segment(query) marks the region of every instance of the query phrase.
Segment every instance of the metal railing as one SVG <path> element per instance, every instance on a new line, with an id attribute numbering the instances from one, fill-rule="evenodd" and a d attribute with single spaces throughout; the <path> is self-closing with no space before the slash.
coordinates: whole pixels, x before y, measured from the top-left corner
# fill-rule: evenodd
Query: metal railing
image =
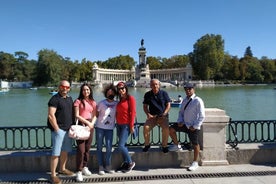
<path id="1" fill-rule="evenodd" d="M 31 126 L 27 127 L 0 127 L 0 151 L 25 150 L 38 150 L 51 149 L 52 145 L 51 140 L 51 131 L 45 126 Z M 238 143 L 249 143 L 272 142 L 276 142 L 276 120 L 243 121 L 230 121 L 226 129 L 226 143 L 233 147 L 233 148 L 237 147 Z M 134 140 L 130 135 L 127 143 L 129 146 L 144 146 L 143 127 L 143 123 L 138 123 L 139 132 L 139 136 Z M 154 146 L 154 145 L 159 146 L 162 141 L 162 137 L 161 128 L 158 126 L 152 130 L 150 143 Z M 190 141 L 186 133 L 178 133 L 178 138 L 181 143 L 186 144 Z M 117 134 L 115 128 L 113 139 L 113 146 L 118 146 Z M 91 147 L 96 147 L 95 137 L 95 133 Z M 76 147 L 75 142 L 72 146 Z M 169 124 L 175 123 L 174 121 Z M 171 143 L 171 140 L 168 141 Z"/>
<path id="2" fill-rule="evenodd" d="M 240 143 L 256 143 L 275 142 L 276 140 L 276 120 L 263 120 L 243 121 L 241 120 L 237 121 L 232 121 L 231 119 L 227 127 L 226 134 L 227 137 L 225 142 L 234 148 Z"/>

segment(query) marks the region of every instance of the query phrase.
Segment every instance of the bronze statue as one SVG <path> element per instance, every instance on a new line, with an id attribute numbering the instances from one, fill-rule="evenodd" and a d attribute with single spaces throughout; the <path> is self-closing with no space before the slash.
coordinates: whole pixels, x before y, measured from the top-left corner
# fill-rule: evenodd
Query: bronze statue
<path id="1" fill-rule="evenodd" d="M 141 45 L 143 48 L 144 43 L 144 39 L 142 39 L 141 41 Z"/>

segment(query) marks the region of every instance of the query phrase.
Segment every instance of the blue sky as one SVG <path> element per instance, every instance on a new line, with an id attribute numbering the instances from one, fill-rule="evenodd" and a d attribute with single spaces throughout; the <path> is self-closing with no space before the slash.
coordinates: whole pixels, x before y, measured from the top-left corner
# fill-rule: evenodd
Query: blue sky
<path id="1" fill-rule="evenodd" d="M 37 52 L 42 49 L 50 49 L 55 51 L 63 57 L 69 57 L 73 60 L 81 60 L 85 58 L 92 61 L 103 60 L 121 55 L 129 55 L 138 61 L 138 51 L 141 39 L 144 38 L 144 46 L 147 50 L 147 56 L 170 57 L 176 55 L 188 54 L 193 51 L 193 46 L 199 38 L 207 34 L 220 34 L 225 42 L 225 51 L 234 56 L 243 57 L 246 47 L 250 46 L 254 56 L 259 58 L 266 56 L 272 59 L 276 59 L 276 38 L 275 31 L 276 21 L 276 0 L 77 0 L 1 0 L 0 20 L 1 24 L 0 35 L 0 51 L 12 54 L 17 51 L 22 51 L 29 54 L 29 59 L 37 59 Z"/>

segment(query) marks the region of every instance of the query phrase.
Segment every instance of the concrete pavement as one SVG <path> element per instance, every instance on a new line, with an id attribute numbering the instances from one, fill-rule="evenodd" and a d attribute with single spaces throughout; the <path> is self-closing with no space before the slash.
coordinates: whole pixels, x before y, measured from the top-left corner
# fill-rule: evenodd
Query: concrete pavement
<path id="1" fill-rule="evenodd" d="M 207 183 L 240 184 L 238 183 L 247 184 L 276 184 L 276 164 L 259 165 L 247 164 L 242 164 L 240 165 L 214 166 L 203 166 L 199 167 L 195 172 L 187 171 L 187 167 L 181 168 L 163 168 L 155 169 L 135 168 L 132 172 L 127 174 L 123 173 L 107 174 L 103 176 L 98 175 L 96 170 L 93 172 L 92 176 L 84 177 L 84 183 L 103 183 L 122 184 L 126 184 L 130 183 L 133 184 L 144 183 L 155 184 L 169 183 L 173 182 L 175 184 L 181 183 L 194 184 Z M 50 183 L 50 177 L 49 173 L 45 172 L 34 172 L 8 173 L 2 172 L 0 175 L 0 183 Z M 61 176 L 63 183 L 75 183 L 75 177 L 69 177 Z"/>

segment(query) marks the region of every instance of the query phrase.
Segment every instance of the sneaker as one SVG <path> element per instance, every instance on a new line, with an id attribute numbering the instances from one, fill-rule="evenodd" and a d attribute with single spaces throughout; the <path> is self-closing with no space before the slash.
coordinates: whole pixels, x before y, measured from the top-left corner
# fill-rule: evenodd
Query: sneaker
<path id="1" fill-rule="evenodd" d="M 130 173 L 135 166 L 135 162 L 133 162 L 129 164 L 128 165 L 127 169 L 123 170 L 124 173 Z"/>
<path id="2" fill-rule="evenodd" d="M 163 154 L 164 153 L 168 153 L 169 149 L 168 151 L 168 147 L 162 147 Z"/>
<path id="3" fill-rule="evenodd" d="M 189 171 L 193 171 L 197 169 L 199 166 L 198 167 L 198 162 L 196 162 L 194 161 L 188 169 Z"/>
<path id="4" fill-rule="evenodd" d="M 78 182 L 82 182 L 83 180 L 82 171 L 78 171 L 76 175 L 76 181 Z"/>
<path id="5" fill-rule="evenodd" d="M 149 150 L 150 146 L 151 145 L 147 145 L 143 148 L 143 152 L 147 152 Z"/>
<path id="6" fill-rule="evenodd" d="M 104 167 L 102 166 L 100 166 L 99 169 L 99 173 L 97 174 L 101 175 L 105 175 Z"/>
<path id="7" fill-rule="evenodd" d="M 62 183 L 60 179 L 58 179 L 60 178 L 56 176 L 52 176 L 51 179 L 52 183 L 55 184 L 61 184 Z"/>
<path id="8" fill-rule="evenodd" d="M 90 176 L 92 174 L 91 171 L 89 171 L 88 167 L 84 167 L 82 171 L 82 174 L 86 176 Z"/>
<path id="9" fill-rule="evenodd" d="M 182 150 L 182 149 L 181 145 L 177 144 L 179 145 L 174 145 L 176 144 L 173 145 L 169 147 L 169 151 L 178 151 Z"/>
<path id="10" fill-rule="evenodd" d="M 125 170 L 127 170 L 128 166 L 129 165 L 125 162 L 123 162 L 120 167 L 115 171 L 117 172 L 121 172 Z"/>
<path id="11" fill-rule="evenodd" d="M 105 171 L 106 172 L 110 174 L 114 174 L 115 173 L 114 169 L 113 171 L 111 166 L 106 166 Z"/>
<path id="12" fill-rule="evenodd" d="M 71 171 L 67 169 L 66 169 L 62 171 L 59 171 L 59 174 L 70 176 L 74 175 L 75 174 Z"/>

